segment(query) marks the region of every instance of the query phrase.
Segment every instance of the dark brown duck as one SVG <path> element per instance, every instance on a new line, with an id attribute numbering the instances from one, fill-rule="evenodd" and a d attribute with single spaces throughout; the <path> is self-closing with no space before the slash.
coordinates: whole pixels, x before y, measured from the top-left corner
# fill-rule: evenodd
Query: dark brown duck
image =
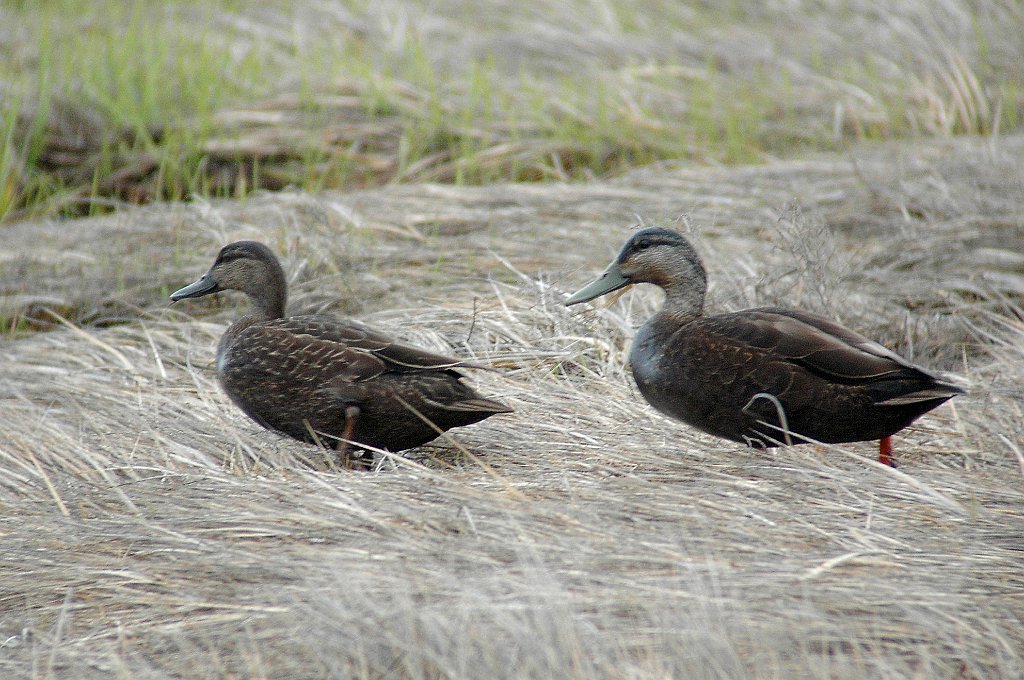
<path id="1" fill-rule="evenodd" d="M 674 231 L 656 228 L 636 232 L 601 277 L 568 298 L 567 305 L 585 302 L 633 283 L 653 283 L 666 292 L 662 309 L 638 330 L 630 354 L 630 364 L 641 394 L 658 410 L 713 435 L 755 446 L 769 447 L 802 443 L 809 439 L 829 444 L 880 439 L 879 461 L 891 465 L 892 435 L 963 390 L 916 366 L 881 345 L 830 320 L 802 311 L 770 307 L 706 316 L 703 309 L 707 285 L 706 271 L 691 243 Z"/>
<path id="2" fill-rule="evenodd" d="M 473 364 L 404 345 L 360 323 L 317 315 L 284 316 L 287 295 L 285 274 L 273 252 L 262 243 L 241 240 L 223 247 L 210 270 L 195 282 L 171 294 L 172 301 L 203 296 L 225 290 L 239 290 L 250 298 L 253 310 L 233 323 L 222 336 L 217 351 L 217 372 L 223 388 L 238 407 L 259 424 L 300 440 L 340 449 L 344 464 L 349 465 L 347 441 L 394 452 L 424 444 L 450 428 L 475 423 L 495 414 L 512 412 L 505 404 L 482 397 L 464 383 L 458 368 L 473 368 Z"/>

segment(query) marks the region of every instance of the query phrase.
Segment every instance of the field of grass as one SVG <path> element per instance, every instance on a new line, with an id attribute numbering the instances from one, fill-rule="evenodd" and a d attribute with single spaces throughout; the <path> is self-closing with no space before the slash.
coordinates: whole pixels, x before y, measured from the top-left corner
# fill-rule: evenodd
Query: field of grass
<path id="1" fill-rule="evenodd" d="M 93 214 L 124 202 L 244 195 L 257 188 L 341 188 L 429 180 L 471 185 L 504 180 L 582 179 L 607 176 L 653 161 L 684 158 L 707 163 L 748 162 L 842 148 L 857 140 L 1014 131 L 1020 127 L 1024 90 L 1023 10 L 1016 0 L 781 3 L 770 9 L 760 2 L 696 3 L 621 0 L 441 2 L 240 2 L 56 0 L 6 3 L 0 10 L 5 29 L 0 36 L 0 216 Z"/>
<path id="2" fill-rule="evenodd" d="M 547 2 L 130 2 L 56 0 L 0 4 L 0 498 L 0 678 L 712 679 L 1019 678 L 1024 661 L 1024 122 L 1024 9 L 1012 0 L 677 3 L 659 0 Z M 895 437 L 897 470 L 876 464 L 872 443 L 751 451 L 659 416 L 636 392 L 626 360 L 633 331 L 659 304 L 656 291 L 636 287 L 614 302 L 565 309 L 563 299 L 601 269 L 639 221 L 687 231 L 708 265 L 712 312 L 776 303 L 825 313 L 926 366 L 958 376 L 969 390 Z M 232 294 L 169 305 L 167 295 L 206 270 L 220 246 L 239 238 L 261 239 L 281 255 L 290 284 L 289 310 L 355 317 L 402 339 L 493 367 L 468 377 L 476 388 L 516 409 L 355 473 L 341 470 L 328 452 L 263 431 L 238 411 L 215 383 L 216 340 L 245 303 Z"/>
<path id="3" fill-rule="evenodd" d="M 637 170 L 614 180 L 572 184 L 416 185 L 347 192 L 261 194 L 244 200 L 149 206 L 86 219 L 12 223 L 0 252 L 6 272 L 18 261 L 20 294 L 3 302 L 35 310 L 32 324 L 52 331 L 8 333 L 0 359 L 0 676 L 12 678 L 830 678 L 1017 678 L 1024 663 L 1024 453 L 1024 353 L 1024 261 L 1024 137 L 927 144 L 884 144 L 844 157 L 715 170 L 684 164 Z M 689 230 L 710 267 L 713 310 L 780 302 L 825 311 L 927 366 L 955 373 L 970 384 L 969 392 L 896 437 L 898 470 L 877 466 L 871 444 L 756 451 L 714 439 L 661 417 L 634 392 L 625 362 L 632 330 L 658 303 L 655 292 L 637 288 L 610 306 L 574 311 L 561 306 L 565 296 L 603 267 L 637 216 Z M 165 295 L 206 269 L 220 244 L 256 237 L 282 253 L 292 288 L 291 308 L 355 316 L 409 341 L 492 365 L 471 377 L 476 387 L 517 409 L 357 474 L 337 469 L 329 453 L 262 431 L 234 408 L 215 384 L 212 361 L 216 340 L 241 303 L 237 296 L 169 306 Z"/>

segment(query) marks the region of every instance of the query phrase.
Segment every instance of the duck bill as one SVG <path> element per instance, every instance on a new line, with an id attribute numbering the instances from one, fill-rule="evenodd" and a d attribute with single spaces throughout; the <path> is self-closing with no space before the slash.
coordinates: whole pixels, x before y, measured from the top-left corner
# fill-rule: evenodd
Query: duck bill
<path id="1" fill-rule="evenodd" d="M 617 263 L 612 263 L 600 277 L 575 293 L 564 302 L 567 306 L 589 301 L 606 294 L 621 289 L 633 282 L 621 273 Z"/>
<path id="2" fill-rule="evenodd" d="M 209 273 L 207 273 L 199 279 L 191 284 L 176 291 L 170 295 L 170 299 L 174 302 L 187 298 L 192 298 L 199 297 L 217 292 L 221 289 L 217 283 Z"/>

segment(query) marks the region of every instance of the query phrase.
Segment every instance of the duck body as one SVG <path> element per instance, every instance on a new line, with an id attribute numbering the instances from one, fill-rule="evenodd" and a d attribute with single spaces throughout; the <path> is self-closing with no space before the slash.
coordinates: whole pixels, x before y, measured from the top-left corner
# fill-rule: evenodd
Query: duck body
<path id="1" fill-rule="evenodd" d="M 817 441 L 831 444 L 880 439 L 880 461 L 892 465 L 890 436 L 963 390 L 916 366 L 881 345 L 833 321 L 805 311 L 767 307 L 706 316 L 703 308 L 707 285 L 706 272 L 695 250 L 685 238 L 671 230 L 652 228 L 636 232 L 602 276 L 569 298 L 565 304 L 577 304 L 635 283 L 653 283 L 666 291 L 664 306 L 636 332 L 630 354 L 630 366 L 641 394 L 656 409 L 710 434 L 751 446 L 768 447 Z"/>
<path id="2" fill-rule="evenodd" d="M 210 271 L 194 283 L 172 294 L 172 300 L 201 296 L 227 289 L 243 290 L 253 302 L 253 311 L 233 323 L 223 334 L 217 349 L 217 374 L 224 391 L 243 412 L 260 425 L 297 439 L 346 451 L 349 445 L 398 451 L 424 444 L 450 428 L 475 423 L 493 415 L 512 411 L 502 403 L 482 397 L 464 383 L 458 368 L 481 368 L 476 365 L 403 344 L 359 322 L 320 315 L 284 316 L 284 275 L 274 254 L 260 243 L 245 241 L 225 246 Z"/>
<path id="3" fill-rule="evenodd" d="M 418 446 L 436 438 L 440 431 L 471 424 L 508 409 L 494 401 L 481 398 L 465 383 L 456 368 L 474 365 L 390 341 L 388 337 L 356 322 L 309 315 L 262 321 L 243 318 L 231 326 L 220 341 L 217 354 L 218 378 L 224 390 L 236 405 L 257 423 L 303 441 L 331 445 L 344 436 L 347 408 L 358 407 L 359 417 L 346 439 L 375 448 L 398 451 Z"/>
<path id="4" fill-rule="evenodd" d="M 769 307 L 716 315 L 680 319 L 670 314 L 657 314 L 636 333 L 630 355 L 631 368 L 641 394 L 658 410 L 708 433 L 748 445 L 768 447 L 801 443 L 803 438 L 829 443 L 882 439 L 902 429 L 923 414 L 951 398 L 959 389 L 945 384 L 876 343 L 822 317 L 800 311 Z"/>

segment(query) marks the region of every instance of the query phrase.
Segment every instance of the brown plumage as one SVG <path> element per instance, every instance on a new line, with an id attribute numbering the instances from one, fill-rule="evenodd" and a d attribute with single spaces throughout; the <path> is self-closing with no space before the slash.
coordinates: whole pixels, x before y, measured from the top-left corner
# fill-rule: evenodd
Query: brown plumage
<path id="1" fill-rule="evenodd" d="M 234 289 L 247 293 L 254 309 L 231 325 L 222 336 L 217 352 L 217 372 L 223 388 L 238 407 L 259 424 L 297 439 L 339 448 L 347 465 L 349 454 L 343 440 L 394 452 L 424 444 L 450 428 L 474 423 L 495 414 L 512 412 L 505 404 L 482 397 L 464 383 L 457 368 L 480 368 L 472 364 L 399 343 L 358 322 L 317 315 L 284 316 L 287 282 L 277 258 L 263 243 L 241 240 L 223 247 L 210 270 L 202 278 L 170 295 L 173 301 Z"/>
<path id="2" fill-rule="evenodd" d="M 708 316 L 702 312 L 707 285 L 705 268 L 688 240 L 673 231 L 655 228 L 636 232 L 602 276 L 566 300 L 568 305 L 580 303 L 634 283 L 648 282 L 660 286 L 667 294 L 662 309 L 638 330 L 630 354 L 630 363 L 641 394 L 658 410 L 711 434 L 753 446 L 773 446 L 802 443 L 807 439 L 830 443 L 880 439 L 880 461 L 892 465 L 890 436 L 963 390 L 941 380 L 879 344 L 832 321 L 807 312 L 769 307 Z"/>

